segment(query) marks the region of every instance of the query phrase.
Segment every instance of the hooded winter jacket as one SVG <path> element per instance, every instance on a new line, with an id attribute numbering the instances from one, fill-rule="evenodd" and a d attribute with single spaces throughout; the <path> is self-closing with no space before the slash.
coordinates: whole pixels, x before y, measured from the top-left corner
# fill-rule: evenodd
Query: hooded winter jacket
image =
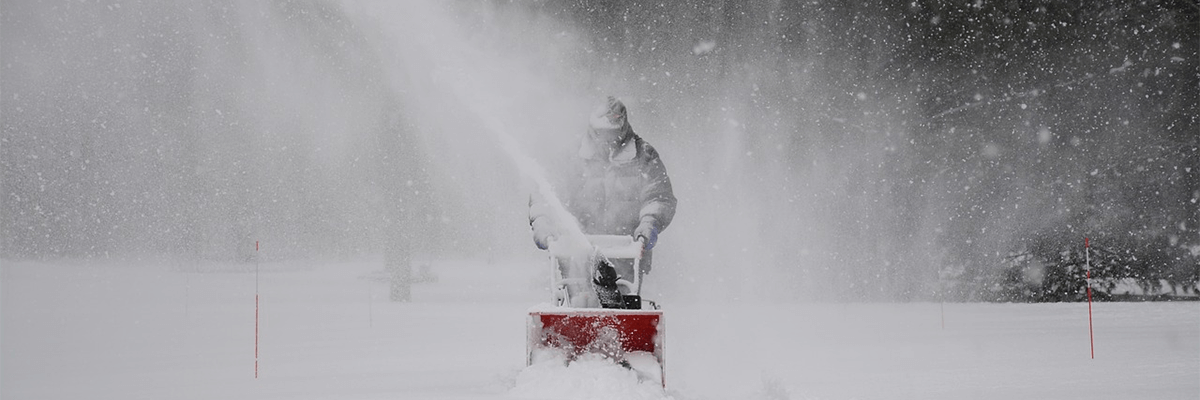
<path id="1" fill-rule="evenodd" d="M 656 150 L 626 126 L 627 138 L 611 152 L 585 136 L 571 168 L 564 169 L 555 188 L 565 207 L 578 221 L 584 234 L 633 235 L 639 224 L 648 223 L 660 233 L 672 222 L 677 203 L 667 172 Z M 556 236 L 559 229 L 556 221 L 552 221 L 546 200 L 535 192 L 530 200 L 530 223 L 533 228 L 536 243 L 545 244 L 548 236 Z M 643 272 L 649 272 L 651 264 L 651 251 L 645 251 L 640 265 Z"/>

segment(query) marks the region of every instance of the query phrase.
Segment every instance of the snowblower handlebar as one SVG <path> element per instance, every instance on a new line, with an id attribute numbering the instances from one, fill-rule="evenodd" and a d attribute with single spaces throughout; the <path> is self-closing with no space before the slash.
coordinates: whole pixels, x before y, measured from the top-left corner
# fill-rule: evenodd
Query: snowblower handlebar
<path id="1" fill-rule="evenodd" d="M 609 258 L 622 259 L 640 259 L 644 249 L 644 239 L 640 238 L 636 239 L 630 236 L 618 235 L 587 235 L 586 238 L 600 253 Z M 548 247 L 550 254 L 555 257 L 569 257 L 573 255 L 575 249 L 565 248 L 569 246 L 555 246 L 556 242 L 552 241 Z"/>
<path id="2" fill-rule="evenodd" d="M 620 235 L 586 235 L 586 240 L 590 248 L 552 240 L 548 243 L 549 261 L 554 300 L 556 305 L 573 304 L 567 286 L 572 285 L 591 287 L 596 265 L 588 265 L 589 271 L 580 276 L 565 276 L 559 260 L 590 260 L 595 263 L 598 257 L 606 259 L 627 259 L 632 261 L 633 275 L 626 277 L 618 277 L 616 284 L 625 288 L 625 294 L 636 296 L 640 294 L 641 280 L 640 266 L 645 244 L 644 239 Z"/>

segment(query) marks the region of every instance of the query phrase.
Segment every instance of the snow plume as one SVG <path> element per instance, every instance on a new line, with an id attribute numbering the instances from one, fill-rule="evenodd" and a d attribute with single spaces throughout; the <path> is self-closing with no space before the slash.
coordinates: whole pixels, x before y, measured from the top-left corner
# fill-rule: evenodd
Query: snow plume
<path id="1" fill-rule="evenodd" d="M 583 132 L 583 116 L 591 100 L 587 94 L 575 93 L 541 68 L 556 70 L 556 66 L 532 62 L 528 48 L 516 49 L 534 38 L 509 41 L 489 36 L 489 29 L 471 33 L 465 29 L 471 22 L 507 25 L 494 20 L 504 18 L 503 11 L 487 5 L 464 11 L 442 2 L 412 2 L 348 3 L 348 13 L 381 28 L 380 50 L 395 69 L 389 77 L 395 91 L 404 99 L 433 159 L 452 161 L 433 163 L 434 184 L 450 195 L 486 200 L 466 203 L 467 207 L 482 208 L 494 218 L 488 220 L 501 228 L 490 238 L 514 248 L 532 249 L 524 217 L 529 193 L 535 190 L 549 201 L 553 218 L 560 223 L 559 243 L 573 248 L 590 249 L 574 217 L 565 210 L 546 173 L 546 166 L 556 167 L 563 154 L 574 154 L 570 143 Z"/>
<path id="2" fill-rule="evenodd" d="M 478 83 L 467 79 L 449 84 L 458 100 L 474 115 L 513 162 L 522 175 L 534 183 L 536 192 L 545 199 L 550 208 L 551 218 L 559 224 L 559 235 L 557 245 L 567 247 L 569 253 L 587 253 L 591 248 L 575 217 L 567 211 L 550 181 L 545 170 L 537 160 L 529 156 L 523 151 L 520 143 L 512 135 L 505 122 L 497 112 L 498 108 L 485 102 L 481 102 L 474 92 L 474 88 L 482 87 Z"/>

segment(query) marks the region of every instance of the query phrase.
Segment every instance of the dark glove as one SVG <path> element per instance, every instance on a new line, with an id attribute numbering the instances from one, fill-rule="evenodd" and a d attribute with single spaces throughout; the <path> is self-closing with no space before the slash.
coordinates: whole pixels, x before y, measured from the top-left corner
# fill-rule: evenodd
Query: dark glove
<path id="1" fill-rule="evenodd" d="M 648 251 L 654 247 L 656 243 L 659 230 L 658 229 L 655 222 L 651 219 L 647 218 L 642 220 L 638 227 L 634 231 L 634 237 L 644 239 L 644 249 Z"/>

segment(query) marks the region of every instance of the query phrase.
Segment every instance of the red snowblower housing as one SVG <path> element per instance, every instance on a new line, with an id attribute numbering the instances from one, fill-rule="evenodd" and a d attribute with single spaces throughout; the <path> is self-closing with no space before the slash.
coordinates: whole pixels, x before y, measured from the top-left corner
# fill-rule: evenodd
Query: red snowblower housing
<path id="1" fill-rule="evenodd" d="M 639 267 L 644 244 L 628 236 L 595 235 L 586 237 L 593 247 L 590 252 L 568 251 L 550 244 L 551 286 L 553 297 L 551 305 L 536 306 L 529 311 L 528 328 L 527 365 L 532 365 L 546 354 L 557 354 L 570 361 L 584 354 L 597 354 L 637 372 L 641 380 L 658 382 L 665 387 L 665 359 L 663 314 L 655 303 L 640 298 L 641 274 Z M 632 260 L 632 270 L 617 272 L 611 260 Z"/>

